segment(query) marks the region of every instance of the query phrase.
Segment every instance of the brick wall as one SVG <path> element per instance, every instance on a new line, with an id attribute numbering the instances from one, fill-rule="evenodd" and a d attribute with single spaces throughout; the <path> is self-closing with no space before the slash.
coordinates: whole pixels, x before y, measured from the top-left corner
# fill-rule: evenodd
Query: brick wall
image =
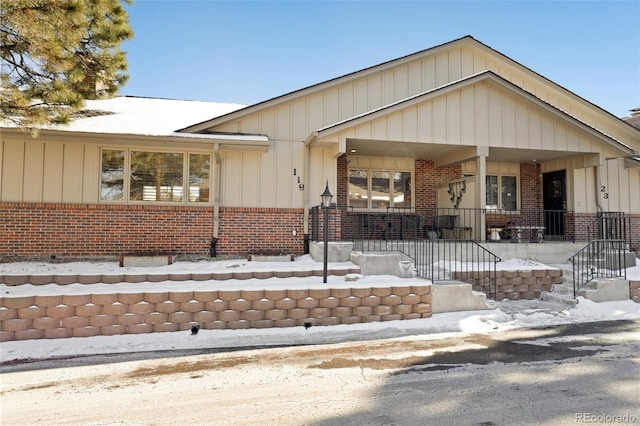
<path id="1" fill-rule="evenodd" d="M 228 208 L 220 208 L 220 224 L 219 239 L 216 249 L 221 254 L 251 253 L 258 254 L 277 254 L 284 253 L 303 254 L 304 233 L 303 224 L 304 214 L 302 209 L 275 209 L 253 208 Z"/>
<path id="2" fill-rule="evenodd" d="M 630 225 L 631 243 L 631 249 L 635 251 L 640 258 L 640 215 L 629 215 L 630 219 L 629 220 Z"/>
<path id="3" fill-rule="evenodd" d="M 521 192 L 520 196 L 521 208 L 525 210 L 541 210 L 543 207 L 543 199 L 542 182 L 541 175 L 542 173 L 540 164 L 534 163 L 520 163 L 520 188 Z"/>
<path id="4" fill-rule="evenodd" d="M 415 171 L 414 182 L 415 202 L 416 212 L 422 214 L 433 212 L 436 206 L 437 200 L 437 190 L 438 184 L 444 183 L 462 178 L 461 165 L 456 165 L 440 168 L 436 168 L 432 160 L 417 159 L 415 163 Z"/>
<path id="5" fill-rule="evenodd" d="M 347 155 L 343 154 L 338 157 L 336 161 L 337 165 L 337 187 L 336 202 L 338 206 L 347 206 L 348 188 L 348 168 Z"/>
<path id="6" fill-rule="evenodd" d="M 569 238 L 574 237 L 576 241 L 587 241 L 599 238 L 598 233 L 598 214 L 594 213 L 573 213 L 568 215 L 565 225 L 565 229 Z M 629 235 L 627 237 L 631 249 L 640 255 L 640 215 L 636 214 L 626 214 L 625 219 L 627 222 Z"/>
<path id="7" fill-rule="evenodd" d="M 125 253 L 167 253 L 185 255 L 208 255 L 213 232 L 213 206 L 106 205 L 102 204 L 0 203 L 0 256 L 6 258 L 118 256 Z M 282 252 L 298 254 L 303 253 L 303 209 L 257 209 L 221 208 L 220 213 L 220 224 L 219 239 L 216 249 L 218 254 L 242 254 L 264 252 Z"/>

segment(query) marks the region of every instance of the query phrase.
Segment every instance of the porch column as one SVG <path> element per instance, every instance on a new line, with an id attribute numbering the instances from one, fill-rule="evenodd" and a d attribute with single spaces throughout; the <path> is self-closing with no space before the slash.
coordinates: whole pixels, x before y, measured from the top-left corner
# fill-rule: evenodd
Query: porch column
<path id="1" fill-rule="evenodd" d="M 476 192 L 477 208 L 481 209 L 478 220 L 480 236 L 479 241 L 486 241 L 486 215 L 483 213 L 486 208 L 486 159 L 488 155 L 488 147 L 477 147 L 476 168 L 477 172 L 476 175 Z"/>

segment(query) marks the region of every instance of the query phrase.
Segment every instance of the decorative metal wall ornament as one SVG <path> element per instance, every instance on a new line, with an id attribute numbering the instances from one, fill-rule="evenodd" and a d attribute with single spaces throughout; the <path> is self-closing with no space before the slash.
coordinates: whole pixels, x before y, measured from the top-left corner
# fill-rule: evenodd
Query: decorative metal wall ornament
<path id="1" fill-rule="evenodd" d="M 447 192 L 450 196 L 450 200 L 453 204 L 454 208 L 458 208 L 463 196 L 466 191 L 466 180 L 461 180 L 463 181 L 451 182 L 448 185 L 448 190 Z"/>

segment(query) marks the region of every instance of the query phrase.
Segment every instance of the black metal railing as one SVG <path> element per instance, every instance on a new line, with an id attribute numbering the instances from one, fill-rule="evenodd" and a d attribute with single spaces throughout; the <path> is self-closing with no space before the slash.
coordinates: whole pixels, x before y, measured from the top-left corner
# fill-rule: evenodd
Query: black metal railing
<path id="1" fill-rule="evenodd" d="M 425 231 L 430 238 L 453 239 L 465 239 L 493 241 L 509 240 L 513 242 L 541 242 L 545 240 L 556 241 L 575 241 L 575 222 L 573 218 L 574 212 L 561 210 L 521 209 L 517 210 L 462 208 L 437 208 L 423 216 Z"/>
<path id="2" fill-rule="evenodd" d="M 475 291 L 483 291 L 490 297 L 495 299 L 497 282 L 496 265 L 501 259 L 476 242 L 469 240 L 459 240 L 429 239 L 419 238 L 407 240 L 384 240 L 364 239 L 354 240 L 354 250 L 365 252 L 389 252 L 394 251 L 402 253 L 414 261 L 417 276 L 434 281 L 461 281 L 471 283 Z M 412 222 L 411 230 L 418 223 Z"/>
<path id="3" fill-rule="evenodd" d="M 626 279 L 626 275 L 625 254 L 627 250 L 627 241 L 620 239 L 598 239 L 589 242 L 584 248 L 568 259 L 572 263 L 573 281 L 573 293 L 575 299 L 577 290 L 596 278 L 606 278 L 621 277 Z"/>
<path id="4" fill-rule="evenodd" d="M 413 214 L 405 214 L 389 212 L 380 212 L 378 213 L 359 213 L 356 215 L 349 215 L 352 219 L 352 226 L 356 231 L 354 241 L 354 248 L 363 251 L 382 251 L 395 250 L 404 252 L 408 250 L 410 242 L 423 238 L 420 227 L 420 216 Z"/>
<path id="5" fill-rule="evenodd" d="M 597 222 L 595 229 L 597 229 L 597 234 L 596 239 L 611 240 L 623 240 L 626 244 L 631 245 L 631 217 L 626 217 L 624 212 L 599 212 L 596 220 Z"/>
<path id="6" fill-rule="evenodd" d="M 502 260 L 486 248 L 471 240 L 436 240 L 428 239 L 415 242 L 415 252 L 413 257 L 417 275 L 423 278 L 433 281 L 462 281 L 472 284 L 474 290 L 483 292 L 495 300 L 497 283 L 496 264 Z"/>
<path id="7" fill-rule="evenodd" d="M 323 241 L 324 235 L 324 219 L 325 209 L 321 206 L 313 206 L 310 210 L 310 237 L 311 241 Z M 328 217 L 327 236 L 329 241 L 335 241 L 339 240 L 338 236 L 338 232 L 340 229 L 340 210 L 335 207 L 331 207 L 325 210 Z"/>
<path id="8" fill-rule="evenodd" d="M 390 209 L 378 212 L 368 211 L 358 211 L 345 207 L 338 207 L 341 218 L 341 240 L 365 240 L 364 244 L 383 244 L 378 241 L 408 240 L 421 239 L 468 240 L 494 242 L 522 242 L 537 243 L 545 241 L 589 241 L 595 239 L 624 239 L 631 248 L 640 248 L 640 236 L 633 233 L 633 220 L 638 218 L 625 217 L 623 213 L 577 213 L 572 211 L 527 209 L 513 210 L 461 208 L 434 208 L 417 212 L 410 209 Z M 337 226 L 336 217 L 331 215 L 330 227 Z"/>

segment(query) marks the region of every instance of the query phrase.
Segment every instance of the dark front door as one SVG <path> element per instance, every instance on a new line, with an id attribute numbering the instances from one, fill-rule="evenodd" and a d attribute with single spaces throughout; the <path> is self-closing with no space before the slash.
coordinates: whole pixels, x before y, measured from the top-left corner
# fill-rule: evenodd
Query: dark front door
<path id="1" fill-rule="evenodd" d="M 564 218 L 567 205 L 566 198 L 566 170 L 562 170 L 543 174 L 543 201 L 544 217 L 545 235 L 556 236 L 564 235 Z"/>

